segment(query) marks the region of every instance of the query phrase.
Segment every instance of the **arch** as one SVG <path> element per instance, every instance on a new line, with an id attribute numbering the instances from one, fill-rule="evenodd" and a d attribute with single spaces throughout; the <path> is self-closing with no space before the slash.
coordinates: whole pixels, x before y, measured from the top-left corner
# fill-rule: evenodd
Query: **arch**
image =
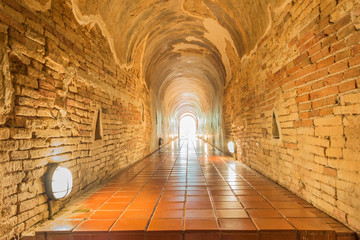
<path id="1" fill-rule="evenodd" d="M 178 135 L 179 137 L 183 137 L 194 138 L 196 135 L 198 131 L 198 119 L 196 115 L 190 112 L 187 112 L 180 116 L 178 122 Z"/>

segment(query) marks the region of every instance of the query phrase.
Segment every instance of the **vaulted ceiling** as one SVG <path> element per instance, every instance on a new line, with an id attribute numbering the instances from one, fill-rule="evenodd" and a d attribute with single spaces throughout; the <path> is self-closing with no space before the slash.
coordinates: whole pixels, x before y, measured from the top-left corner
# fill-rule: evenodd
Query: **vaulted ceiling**
<path id="1" fill-rule="evenodd" d="M 150 90 L 165 109 L 168 115 L 178 116 L 186 112 L 192 112 L 197 115 L 206 114 L 221 100 L 222 90 L 226 83 L 233 78 L 240 67 L 240 59 L 251 51 L 269 26 L 271 15 L 269 9 L 277 7 L 283 0 L 143 0 L 72 0 L 75 14 L 80 22 L 87 23 L 98 23 L 104 34 L 108 39 L 116 60 L 121 66 L 134 69 L 145 82 Z"/>

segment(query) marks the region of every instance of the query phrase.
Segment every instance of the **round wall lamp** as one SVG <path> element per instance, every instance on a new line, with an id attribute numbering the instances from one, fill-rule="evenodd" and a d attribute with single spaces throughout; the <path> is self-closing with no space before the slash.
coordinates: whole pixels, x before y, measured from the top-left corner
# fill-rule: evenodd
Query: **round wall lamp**
<path id="1" fill-rule="evenodd" d="M 52 166 L 49 168 L 45 178 L 46 193 L 50 199 L 57 200 L 61 199 L 69 195 L 73 187 L 73 181 L 72 174 L 70 170 L 64 167 L 62 167 L 55 165 L 57 166 Z"/>
<path id="2" fill-rule="evenodd" d="M 227 142 L 229 143 L 227 144 L 229 152 L 233 154 L 235 153 L 235 145 L 233 141 L 229 141 L 231 142 Z"/>

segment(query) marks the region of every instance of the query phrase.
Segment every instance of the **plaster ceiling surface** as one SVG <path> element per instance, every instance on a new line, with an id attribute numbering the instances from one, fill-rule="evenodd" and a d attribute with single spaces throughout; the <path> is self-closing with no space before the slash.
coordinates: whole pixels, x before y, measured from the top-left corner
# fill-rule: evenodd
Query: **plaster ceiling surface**
<path id="1" fill-rule="evenodd" d="M 80 23 L 98 23 L 104 35 L 108 40 L 118 64 L 123 67 L 137 69 L 140 77 L 144 79 L 148 87 L 163 105 L 169 114 L 178 116 L 182 113 L 191 112 L 197 115 L 207 113 L 220 99 L 224 85 L 234 77 L 239 66 L 240 59 L 249 53 L 264 34 L 270 22 L 269 9 L 280 4 L 281 0 L 137 0 L 73 0 L 74 12 Z"/>

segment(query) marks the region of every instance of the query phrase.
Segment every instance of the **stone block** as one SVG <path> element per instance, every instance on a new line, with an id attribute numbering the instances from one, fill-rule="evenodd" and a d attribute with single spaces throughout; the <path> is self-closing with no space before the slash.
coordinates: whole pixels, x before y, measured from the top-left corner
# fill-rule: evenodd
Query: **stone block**
<path id="1" fill-rule="evenodd" d="M 341 126 L 317 126 L 319 127 L 315 127 L 315 135 L 318 136 L 342 136 L 343 134 L 343 127 Z"/>
<path id="2" fill-rule="evenodd" d="M 314 125 L 317 126 L 341 126 L 343 122 L 341 116 L 328 116 L 330 117 L 326 117 L 318 118 L 314 119 Z"/>
<path id="3" fill-rule="evenodd" d="M 0 130 L 0 140 L 5 140 L 10 138 L 10 129 L 5 127 L 1 127 Z"/>

